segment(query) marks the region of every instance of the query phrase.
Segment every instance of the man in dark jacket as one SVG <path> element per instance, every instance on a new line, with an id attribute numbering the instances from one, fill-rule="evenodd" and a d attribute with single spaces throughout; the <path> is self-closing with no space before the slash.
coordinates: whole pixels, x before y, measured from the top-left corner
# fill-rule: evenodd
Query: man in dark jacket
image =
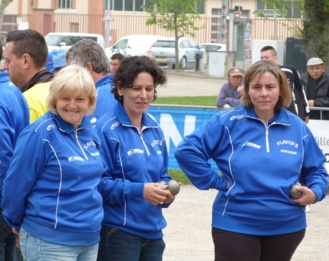
<path id="1" fill-rule="evenodd" d="M 325 70 L 323 60 L 317 57 L 312 57 L 314 58 L 309 59 L 307 63 L 307 72 L 302 75 L 301 79 L 304 86 L 309 104 L 312 107 L 329 107 L 329 74 Z M 324 119 L 329 120 L 329 112 L 323 111 L 321 116 L 321 111 L 313 110 L 310 114 L 310 119 Z"/>
<path id="2" fill-rule="evenodd" d="M 279 65 L 281 69 L 285 74 L 286 76 L 292 91 L 292 95 L 293 99 L 291 105 L 287 109 L 298 116 L 307 124 L 309 120 L 309 106 L 303 85 L 302 85 L 299 74 L 295 67 L 290 65 Z M 278 57 L 277 52 L 275 48 L 271 46 L 264 46 L 260 52 L 261 56 L 261 60 L 268 60 L 277 63 Z"/>

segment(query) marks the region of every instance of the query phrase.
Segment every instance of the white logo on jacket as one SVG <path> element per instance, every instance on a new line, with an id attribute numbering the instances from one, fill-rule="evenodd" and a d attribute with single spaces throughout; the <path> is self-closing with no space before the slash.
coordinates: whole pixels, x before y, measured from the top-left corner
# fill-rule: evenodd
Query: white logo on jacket
<path id="1" fill-rule="evenodd" d="M 51 130 L 52 128 L 56 128 L 56 125 L 55 124 L 51 124 L 47 126 L 47 131 Z"/>
<path id="2" fill-rule="evenodd" d="M 145 152 L 143 150 L 139 149 L 132 149 L 127 152 L 128 156 L 130 156 L 136 153 L 142 154 Z"/>
<path id="3" fill-rule="evenodd" d="M 68 158 L 69 163 L 70 162 L 77 161 L 84 161 L 84 159 L 82 157 L 78 156 L 72 156 Z"/>
<path id="4" fill-rule="evenodd" d="M 237 116 L 232 116 L 230 119 L 231 121 L 236 120 L 240 120 L 244 118 L 246 116 L 242 115 L 235 115 Z"/>
<path id="5" fill-rule="evenodd" d="M 155 147 L 157 145 L 162 145 L 162 142 L 164 141 L 158 140 L 154 140 L 151 144 L 152 147 Z"/>
<path id="6" fill-rule="evenodd" d="M 252 147 L 253 148 L 259 149 L 262 147 L 260 145 L 250 142 L 246 142 L 241 146 L 245 147 L 244 146 Z"/>
<path id="7" fill-rule="evenodd" d="M 298 144 L 293 141 L 289 140 L 280 140 L 282 141 L 278 141 L 277 144 L 279 146 L 284 145 L 288 145 L 292 146 L 296 148 L 298 148 Z"/>
<path id="8" fill-rule="evenodd" d="M 94 141 L 90 141 L 83 145 L 84 148 L 87 149 L 92 146 L 96 146 L 96 145 Z"/>

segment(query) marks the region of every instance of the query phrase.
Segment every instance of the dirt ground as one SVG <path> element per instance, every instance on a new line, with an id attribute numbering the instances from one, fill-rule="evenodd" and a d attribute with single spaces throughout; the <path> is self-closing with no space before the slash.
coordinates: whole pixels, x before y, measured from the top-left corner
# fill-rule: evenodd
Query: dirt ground
<path id="1" fill-rule="evenodd" d="M 214 260 L 212 239 L 211 234 L 211 211 L 213 201 L 217 193 L 215 190 L 201 191 L 191 185 L 183 185 L 179 194 L 176 197 L 175 201 L 169 208 L 164 210 L 164 214 L 166 218 L 168 225 L 164 230 L 166 247 L 163 261 L 209 261 Z M 307 213 L 307 219 L 308 225 L 306 235 L 303 241 L 298 248 L 293 257 L 292 261 L 329 261 L 329 245 L 328 241 L 329 231 L 329 198 L 323 199 L 323 201 L 311 206 L 311 212 Z"/>

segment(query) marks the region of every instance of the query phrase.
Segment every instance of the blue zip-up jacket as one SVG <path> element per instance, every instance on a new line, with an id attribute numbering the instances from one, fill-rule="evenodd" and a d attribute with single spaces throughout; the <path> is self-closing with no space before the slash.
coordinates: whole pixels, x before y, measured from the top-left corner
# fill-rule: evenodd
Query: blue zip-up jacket
<path id="1" fill-rule="evenodd" d="M 296 116 L 284 109 L 280 110 L 269 122 L 267 126 L 258 118 L 253 110 L 240 105 L 233 110 L 223 114 L 219 113 L 190 135 L 186 136 L 176 149 L 175 156 L 180 166 L 196 187 L 206 190 L 212 188 L 220 190 L 213 204 L 212 221 L 212 226 L 216 228 L 239 233 L 257 235 L 274 235 L 290 233 L 304 229 L 306 225 L 305 207 L 296 204 L 289 197 L 290 186 L 298 181 L 302 182 L 316 193 L 316 201 L 320 201 L 327 195 L 328 175 L 324 166 L 325 158 L 307 125 Z M 208 162 L 211 158 L 215 161 L 222 174 L 219 174 L 212 170 Z M 226 186 L 229 179 L 229 187 Z"/>
<path id="2" fill-rule="evenodd" d="M 23 130 L 29 123 L 29 110 L 28 105 L 23 95 L 19 89 L 10 81 L 7 70 L 0 72 L 0 131 L 1 135 L 0 142 L 0 189 L 2 188 L 3 180 L 5 179 L 8 168 L 9 168 L 10 162 L 18 137 Z M 2 201 L 2 194 L 0 194 L 0 206 Z"/>
<path id="3" fill-rule="evenodd" d="M 26 128 L 25 128 L 18 140 L 3 188 L 3 215 L 10 226 L 18 231 L 21 226 L 29 233 L 41 239 L 52 243 L 69 246 L 90 246 L 98 243 L 100 239 L 99 234 L 103 217 L 102 198 L 97 188 L 102 175 L 105 170 L 105 166 L 98 150 L 99 139 L 96 131 L 91 125 L 87 116 L 77 130 L 73 125 L 62 120 L 60 116 L 48 112 Z"/>
<path id="4" fill-rule="evenodd" d="M 167 174 L 168 168 L 168 153 L 163 133 L 158 124 L 149 114 L 144 113 L 142 120 L 142 130 L 141 132 L 132 124 L 121 103 L 118 102 L 115 111 L 109 112 L 100 119 L 96 127 L 99 131 L 102 142 L 100 151 L 114 179 L 122 181 L 119 186 L 111 186 L 112 182 L 111 178 L 104 176 L 99 187 L 104 199 L 104 216 L 103 225 L 116 228 L 141 237 L 150 239 L 163 238 L 162 229 L 166 226 L 166 222 L 162 212 L 162 207 L 168 207 L 169 204 L 155 206 L 143 199 L 144 184 L 151 182 L 167 181 L 172 178 Z M 109 182 L 110 188 L 107 187 Z"/>
<path id="5" fill-rule="evenodd" d="M 97 98 L 95 111 L 89 116 L 91 121 L 92 125 L 95 125 L 98 119 L 107 112 L 113 110 L 117 102 L 117 101 L 114 97 L 114 96 L 111 92 L 113 86 L 112 85 L 112 76 L 113 75 L 109 74 L 104 76 L 95 83 L 95 84 L 97 91 Z"/>

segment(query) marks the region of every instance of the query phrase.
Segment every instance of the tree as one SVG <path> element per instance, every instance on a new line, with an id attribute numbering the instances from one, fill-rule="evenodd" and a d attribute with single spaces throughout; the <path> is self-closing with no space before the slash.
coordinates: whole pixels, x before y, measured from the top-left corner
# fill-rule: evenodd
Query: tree
<path id="1" fill-rule="evenodd" d="M 329 0 L 296 0 L 292 1 L 280 0 L 262 0 L 267 6 L 277 11 L 277 13 L 285 17 L 291 18 L 291 3 L 295 4 L 300 9 L 304 23 L 303 24 L 303 28 L 295 28 L 301 32 L 306 48 L 306 57 L 319 57 L 323 59 L 325 64 L 329 64 L 329 36 L 328 32 L 329 28 Z M 264 14 L 260 13 L 260 16 L 264 17 Z"/>
<path id="2" fill-rule="evenodd" d="M 303 35 L 304 41 L 307 47 L 307 57 L 319 57 L 323 59 L 325 64 L 329 64 L 329 33 L 328 35 L 329 27 L 329 0 L 305 0 L 305 15 Z"/>
<path id="3" fill-rule="evenodd" d="M 175 39 L 175 65 L 176 63 L 175 71 L 179 70 L 179 66 L 176 65 L 180 64 L 178 57 L 178 39 L 186 35 L 195 36 L 195 31 L 199 30 L 201 27 L 195 26 L 195 21 L 201 17 L 197 11 L 201 4 L 204 4 L 204 1 L 200 0 L 148 0 L 154 5 L 150 7 L 144 6 L 146 10 L 150 15 L 146 22 L 147 25 L 151 25 L 156 24 L 161 27 L 169 31 L 174 31 Z"/>
<path id="4" fill-rule="evenodd" d="M 14 0 L 2 0 L 0 4 L 0 30 L 2 27 L 3 17 L 5 8 Z"/>

